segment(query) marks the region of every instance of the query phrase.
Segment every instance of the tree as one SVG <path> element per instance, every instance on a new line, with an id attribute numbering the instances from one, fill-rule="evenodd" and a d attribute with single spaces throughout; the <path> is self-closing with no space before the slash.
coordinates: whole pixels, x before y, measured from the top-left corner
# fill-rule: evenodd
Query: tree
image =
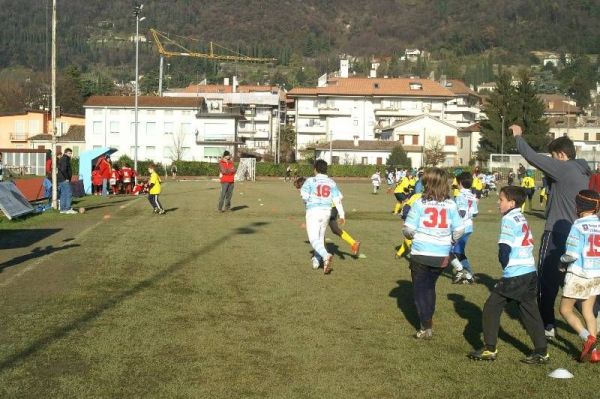
<path id="1" fill-rule="evenodd" d="M 386 165 L 391 166 L 400 166 L 408 168 L 412 167 L 411 166 L 411 162 L 401 144 L 399 144 L 393 148 L 391 152 L 386 161 Z"/>
<path id="2" fill-rule="evenodd" d="M 426 147 L 424 151 L 424 164 L 427 166 L 431 166 L 433 167 L 445 161 L 446 156 L 443 150 L 443 146 L 439 137 L 434 136 L 428 139 Z"/>
<path id="3" fill-rule="evenodd" d="M 295 162 L 295 149 L 296 133 L 294 128 L 290 125 L 286 125 L 280 129 L 280 143 L 279 147 L 280 155 L 281 159 L 285 162 Z"/>
<path id="4" fill-rule="evenodd" d="M 170 158 L 174 161 L 179 161 L 183 159 L 184 154 L 186 150 L 185 146 L 185 133 L 181 130 L 177 133 L 172 133 L 172 141 L 173 145 L 169 149 L 171 156 Z"/>
<path id="5" fill-rule="evenodd" d="M 523 71 L 519 77 L 519 82 L 516 87 L 512 86 L 512 79 L 510 75 L 503 73 L 496 81 L 496 90 L 489 95 L 488 102 L 483 108 L 488 119 L 481 122 L 481 131 L 480 148 L 478 154 L 478 160 L 486 160 L 491 153 L 502 153 L 502 117 L 504 117 L 504 154 L 517 153 L 514 139 L 507 129 L 511 124 L 516 123 L 523 126 L 528 143 L 537 151 L 544 151 L 548 142 L 548 124 L 543 118 L 544 106 L 535 89 L 527 72 Z"/>

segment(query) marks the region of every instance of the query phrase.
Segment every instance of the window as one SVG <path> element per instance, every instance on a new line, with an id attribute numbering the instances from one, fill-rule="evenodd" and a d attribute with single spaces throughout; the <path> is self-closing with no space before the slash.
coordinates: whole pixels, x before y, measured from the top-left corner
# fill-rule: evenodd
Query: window
<path id="1" fill-rule="evenodd" d="M 423 90 L 423 87 L 421 83 L 419 82 L 412 82 L 408 84 L 410 85 L 409 86 L 410 90 Z"/>
<path id="2" fill-rule="evenodd" d="M 358 120 L 354 119 L 356 120 L 353 120 L 353 124 L 354 126 L 358 126 Z"/>
<path id="3" fill-rule="evenodd" d="M 110 114 L 111 116 L 120 117 L 121 113 L 121 110 L 115 109 L 114 109 L 110 111 Z"/>
<path id="4" fill-rule="evenodd" d="M 32 135 L 42 133 L 40 129 L 40 124 L 38 120 L 33 120 L 29 121 L 29 134 Z"/>
<path id="5" fill-rule="evenodd" d="M 377 157 L 376 162 L 377 165 L 382 165 L 383 163 L 383 158 L 381 157 Z"/>
<path id="6" fill-rule="evenodd" d="M 182 123 L 181 126 L 181 132 L 185 135 L 191 134 L 192 132 L 192 124 L 190 123 Z"/>
<path id="7" fill-rule="evenodd" d="M 94 121 L 93 124 L 93 130 L 92 128 L 93 134 L 94 134 L 98 135 L 103 134 L 103 122 L 101 121 Z"/>
<path id="8" fill-rule="evenodd" d="M 173 134 L 173 122 L 164 122 L 164 133 L 167 134 Z"/>
<path id="9" fill-rule="evenodd" d="M 361 164 L 366 165 L 368 164 L 368 157 L 362 157 L 361 160 Z"/>
<path id="10" fill-rule="evenodd" d="M 462 149 L 464 146 L 464 139 L 462 138 L 460 138 L 460 148 Z M 461 161 L 461 166 L 462 164 L 462 159 Z"/>
<path id="11" fill-rule="evenodd" d="M 173 154 L 173 150 L 172 147 L 168 146 L 167 146 L 163 148 L 163 158 L 171 158 Z"/>
<path id="12" fill-rule="evenodd" d="M 600 133 L 596 133 L 596 141 L 600 141 Z"/>
<path id="13" fill-rule="evenodd" d="M 455 145 L 456 143 L 456 137 L 452 136 L 445 136 L 445 145 Z"/>
<path id="14" fill-rule="evenodd" d="M 114 134 L 118 134 L 120 131 L 120 122 L 118 121 L 111 121 L 110 124 L 110 133 Z"/>
<path id="15" fill-rule="evenodd" d="M 155 112 L 155 110 L 146 110 L 146 113 L 149 117 L 154 116 Z"/>
<path id="16" fill-rule="evenodd" d="M 417 135 L 413 135 L 412 138 L 412 145 L 418 145 L 419 140 L 419 136 Z"/>
<path id="17" fill-rule="evenodd" d="M 173 115 L 173 110 L 165 110 L 164 113 L 165 117 L 172 117 Z"/>
<path id="18" fill-rule="evenodd" d="M 153 146 L 146 146 L 145 150 L 146 152 L 146 158 L 152 160 L 154 160 L 155 154 L 155 147 Z"/>
<path id="19" fill-rule="evenodd" d="M 585 132 L 587 133 L 584 133 L 584 141 L 589 141 L 589 133 Z"/>
<path id="20" fill-rule="evenodd" d="M 15 124 L 15 133 L 20 134 L 24 134 L 25 132 L 25 121 L 16 121 Z"/>
<path id="21" fill-rule="evenodd" d="M 154 122 L 147 122 L 146 125 L 146 135 L 149 136 L 154 135 L 156 128 L 156 123 Z"/>

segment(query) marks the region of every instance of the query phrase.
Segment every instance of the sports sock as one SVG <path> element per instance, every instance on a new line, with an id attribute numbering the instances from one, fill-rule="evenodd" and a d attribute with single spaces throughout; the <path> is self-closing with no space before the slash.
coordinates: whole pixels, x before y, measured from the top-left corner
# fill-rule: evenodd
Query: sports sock
<path id="1" fill-rule="evenodd" d="M 579 334 L 580 338 L 584 341 L 587 341 L 588 337 L 590 334 L 588 330 L 587 329 L 583 329 Z"/>
<path id="2" fill-rule="evenodd" d="M 463 266 L 459 260 L 455 257 L 450 262 L 453 267 L 454 271 L 459 272 L 463 270 Z"/>
<path id="3" fill-rule="evenodd" d="M 341 238 L 347 243 L 351 246 L 355 244 L 356 241 L 344 230 L 342 230 Z"/>
<path id="4" fill-rule="evenodd" d="M 461 260 L 461 264 L 466 271 L 468 272 L 467 274 L 472 276 L 473 272 L 470 264 L 467 258 Z"/>
<path id="5" fill-rule="evenodd" d="M 394 212 L 395 214 L 399 213 L 400 210 L 402 206 L 403 205 L 399 202 L 397 202 L 396 206 L 395 204 Z"/>

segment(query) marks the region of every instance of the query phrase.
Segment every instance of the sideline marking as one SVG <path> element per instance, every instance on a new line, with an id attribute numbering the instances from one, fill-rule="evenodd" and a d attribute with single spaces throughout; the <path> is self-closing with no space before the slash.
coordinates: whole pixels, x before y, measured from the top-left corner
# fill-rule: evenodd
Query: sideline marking
<path id="1" fill-rule="evenodd" d="M 26 273 L 32 270 L 42 262 L 50 258 L 59 251 L 56 251 L 45 256 L 40 257 L 33 261 L 27 266 L 3 282 L 0 283 L 0 287 L 6 287 L 16 279 L 22 277 Z M 83 230 L 79 233 L 74 236 L 74 241 L 94 229 L 101 224 L 105 222 L 106 217 L 111 215 L 105 215 L 105 217 L 101 220 L 89 227 Z M 123 209 L 127 207 L 132 203 L 136 202 L 140 198 L 136 198 L 125 205 L 122 205 Z"/>

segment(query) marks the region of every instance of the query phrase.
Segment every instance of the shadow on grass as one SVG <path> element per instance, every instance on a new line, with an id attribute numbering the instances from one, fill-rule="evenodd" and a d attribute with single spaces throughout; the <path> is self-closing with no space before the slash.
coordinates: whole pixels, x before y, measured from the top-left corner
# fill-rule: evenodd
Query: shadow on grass
<path id="1" fill-rule="evenodd" d="M 28 247 L 62 230 L 63 229 L 18 229 L 16 230 L 10 230 L 2 232 L 2 238 L 0 241 L 0 250 L 4 249 L 8 249 Z"/>
<path id="2" fill-rule="evenodd" d="M 239 205 L 241 206 L 236 206 L 231 208 L 230 210 L 233 212 L 242 210 L 248 208 L 250 208 L 246 205 Z"/>
<path id="3" fill-rule="evenodd" d="M 448 294 L 448 298 L 453 302 L 456 313 L 462 318 L 468 321 L 463 331 L 463 335 L 468 342 L 476 349 L 480 348 L 484 345 L 481 340 L 482 326 L 482 311 L 479 306 L 471 302 L 465 300 L 465 296 L 458 294 Z M 531 351 L 528 345 L 508 333 L 500 326 L 498 334 L 499 339 L 511 345 L 525 355 L 529 355 Z M 506 306 L 513 307 L 517 303 L 510 303 Z M 524 328 L 522 322 L 520 327 Z M 505 312 L 510 313 L 505 308 Z M 511 312 L 515 312 L 514 308 Z"/>
<path id="4" fill-rule="evenodd" d="M 130 201 L 134 199 L 122 199 L 120 200 L 111 200 L 108 202 L 104 202 L 100 204 L 96 205 L 91 205 L 86 207 L 86 210 L 100 209 L 101 208 L 112 206 L 112 205 Z"/>
<path id="5" fill-rule="evenodd" d="M 390 292 L 389 296 L 396 299 L 397 306 L 403 314 L 409 323 L 413 326 L 415 330 L 420 328 L 420 323 L 414 302 L 413 290 L 413 286 L 411 282 L 402 280 L 397 281 L 398 286 L 393 288 Z"/>
<path id="6" fill-rule="evenodd" d="M 0 273 L 5 269 L 14 266 L 18 265 L 29 260 L 41 257 L 63 250 L 75 247 L 79 247 L 79 244 L 69 244 L 61 247 L 47 246 L 45 248 L 37 247 L 33 249 L 31 253 L 13 258 L 13 259 L 3 263 L 0 263 Z"/>
<path id="7" fill-rule="evenodd" d="M 183 258 L 134 285 L 130 288 L 105 299 L 77 318 L 56 329 L 45 336 L 38 338 L 29 345 L 21 350 L 7 357 L 0 361 L 0 373 L 15 366 L 31 356 L 55 342 L 66 337 L 74 331 L 80 331 L 86 328 L 87 324 L 93 321 L 102 315 L 102 314 L 141 292 L 154 286 L 162 280 L 172 274 L 180 270 L 188 264 L 201 256 L 213 251 L 223 245 L 229 242 L 232 236 L 243 234 L 252 234 L 257 233 L 259 228 L 268 224 L 267 222 L 255 222 L 243 227 L 234 229 L 229 233 L 220 236 L 195 251 L 191 252 Z"/>

